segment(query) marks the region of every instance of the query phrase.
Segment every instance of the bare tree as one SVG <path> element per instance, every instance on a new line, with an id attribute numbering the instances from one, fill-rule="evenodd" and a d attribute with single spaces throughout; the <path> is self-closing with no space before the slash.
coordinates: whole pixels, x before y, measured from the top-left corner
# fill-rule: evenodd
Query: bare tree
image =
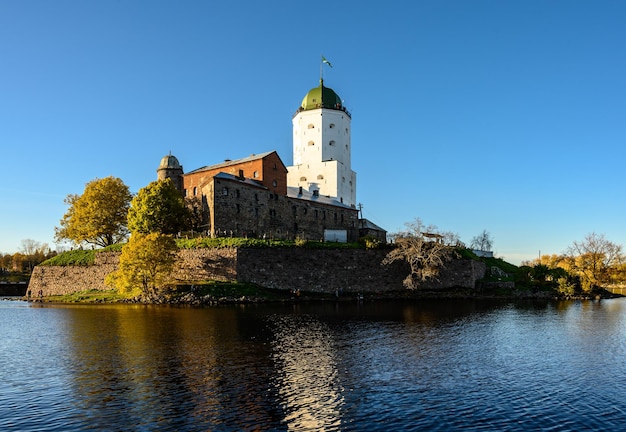
<path id="1" fill-rule="evenodd" d="M 32 239 L 22 239 L 21 242 L 20 252 L 21 252 L 25 255 L 33 255 L 37 252 L 42 248 L 42 244 Z"/>
<path id="2" fill-rule="evenodd" d="M 602 234 L 591 233 L 587 235 L 583 241 L 579 242 L 575 241 L 568 249 L 566 253 L 567 257 L 567 262 L 571 270 L 583 279 L 583 286 L 587 288 L 605 285 L 610 282 L 612 271 L 616 270 L 618 266 L 624 262 L 624 256 L 622 252 L 622 246 L 611 242 Z"/>
<path id="3" fill-rule="evenodd" d="M 447 233 L 441 234 L 435 225 L 425 226 L 418 217 L 415 221 L 406 224 L 407 230 L 394 234 L 395 245 L 382 262 L 386 265 L 398 261 L 405 261 L 409 264 L 411 272 L 404 280 L 405 287 L 412 289 L 417 288 L 421 282 L 427 279 L 436 277 L 444 266 L 454 255 L 454 249 L 445 241 L 455 237 Z"/>
<path id="4" fill-rule="evenodd" d="M 472 249 L 484 251 L 491 251 L 493 246 L 493 239 L 490 234 L 487 230 L 483 230 L 483 232 L 477 236 L 473 237 L 470 246 Z"/>

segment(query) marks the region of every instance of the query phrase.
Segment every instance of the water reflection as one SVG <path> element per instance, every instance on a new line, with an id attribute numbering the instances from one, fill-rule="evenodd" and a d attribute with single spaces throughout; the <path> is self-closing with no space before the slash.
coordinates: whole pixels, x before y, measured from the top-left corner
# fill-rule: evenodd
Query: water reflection
<path id="1" fill-rule="evenodd" d="M 289 430 L 320 430 L 337 429 L 341 423 L 341 410 L 343 403 L 343 389 L 338 381 L 337 363 L 335 357 L 334 337 L 330 328 L 312 315 L 283 315 L 271 317 L 270 322 L 273 330 L 272 355 L 276 372 L 272 383 L 279 396 L 279 401 L 285 416 L 284 420 Z"/>
<path id="2" fill-rule="evenodd" d="M 385 430 L 476 430 L 486 427 L 499 430 L 538 430 L 624 429 L 626 383 L 618 378 L 626 374 L 626 301 L 536 303 L 442 301 L 407 303 L 398 302 L 231 306 L 205 309 L 135 306 L 67 306 L 0 304 L 0 325 L 5 335 L 0 341 L 0 429 L 34 430 Z"/>
<path id="3" fill-rule="evenodd" d="M 260 424 L 267 421 L 267 414 L 260 408 L 267 405 L 264 395 L 257 393 L 258 380 L 248 379 L 241 372 L 248 363 L 259 365 L 252 344 L 247 344 L 239 338 L 237 314 L 236 309 L 220 309 L 207 314 L 205 310 L 150 307 L 127 307 L 77 308 L 67 323 L 72 342 L 73 386 L 81 411 L 95 414 L 84 420 L 93 427 L 109 424 L 112 419 L 122 420 L 125 424 L 140 424 L 149 429 L 167 427 L 185 429 L 199 423 L 226 424 L 233 422 L 232 404 L 238 406 L 236 421 L 242 424 Z"/>

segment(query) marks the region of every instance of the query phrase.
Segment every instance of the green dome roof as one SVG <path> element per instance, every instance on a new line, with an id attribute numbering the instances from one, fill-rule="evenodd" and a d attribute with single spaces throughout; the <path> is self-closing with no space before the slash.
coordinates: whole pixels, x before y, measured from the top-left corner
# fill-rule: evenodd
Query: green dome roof
<path id="1" fill-rule="evenodd" d="M 320 86 L 311 89 L 304 97 L 301 104 L 300 110 L 309 110 L 323 108 L 343 110 L 341 97 L 333 90 L 323 85 L 323 80 L 320 80 Z"/>

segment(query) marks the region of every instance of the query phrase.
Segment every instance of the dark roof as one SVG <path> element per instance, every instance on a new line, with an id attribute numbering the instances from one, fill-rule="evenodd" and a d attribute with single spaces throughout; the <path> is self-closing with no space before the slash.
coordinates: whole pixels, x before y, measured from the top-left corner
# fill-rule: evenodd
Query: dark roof
<path id="1" fill-rule="evenodd" d="M 311 192 L 303 189 L 300 195 L 300 187 L 287 186 L 287 196 L 290 198 L 294 198 L 313 202 L 318 203 L 356 210 L 356 209 L 337 200 L 337 199 L 322 195 L 315 195 Z"/>
<path id="2" fill-rule="evenodd" d="M 213 170 L 227 167 L 243 163 L 257 160 L 262 159 L 277 151 L 270 151 L 265 153 L 257 154 L 253 154 L 247 157 L 239 159 L 233 160 L 227 160 L 222 163 L 202 167 L 189 172 L 186 174 L 190 174 L 209 170 Z M 281 158 L 277 155 L 279 159 Z"/>
<path id="3" fill-rule="evenodd" d="M 233 181 L 247 185 L 267 190 L 269 189 L 263 185 L 263 184 L 255 180 L 247 178 L 242 178 L 231 174 L 220 172 L 214 176 L 214 178 L 226 180 Z"/>
<path id="4" fill-rule="evenodd" d="M 369 229 L 378 231 L 387 232 L 387 231 L 368 220 L 363 218 L 359 220 L 360 226 L 360 228 Z"/>

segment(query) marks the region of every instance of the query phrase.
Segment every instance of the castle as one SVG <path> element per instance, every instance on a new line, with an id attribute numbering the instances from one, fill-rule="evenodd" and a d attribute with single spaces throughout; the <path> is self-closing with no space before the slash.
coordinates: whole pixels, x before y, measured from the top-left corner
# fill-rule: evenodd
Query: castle
<path id="1" fill-rule="evenodd" d="M 271 151 L 196 169 L 185 174 L 176 156 L 170 155 L 163 157 L 157 170 L 158 180 L 169 178 L 199 215 L 201 229 L 211 236 L 228 236 L 291 239 L 295 238 L 343 242 L 356 240 L 369 234 L 385 242 L 386 231 L 365 219 L 360 219 L 356 201 L 356 174 L 351 167 L 350 115 L 339 96 L 320 79 L 320 85 L 310 90 L 305 96 L 293 117 L 293 166 L 286 167 L 276 151 Z"/>

